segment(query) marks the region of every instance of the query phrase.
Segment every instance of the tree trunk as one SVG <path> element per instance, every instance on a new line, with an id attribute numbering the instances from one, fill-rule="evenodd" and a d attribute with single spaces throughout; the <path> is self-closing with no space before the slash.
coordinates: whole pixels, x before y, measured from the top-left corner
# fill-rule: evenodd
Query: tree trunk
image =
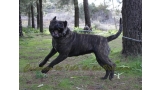
<path id="1" fill-rule="evenodd" d="M 85 27 L 86 25 L 90 27 L 91 27 L 90 17 L 88 4 L 88 0 L 83 0 L 84 9 L 85 19 Z"/>
<path id="2" fill-rule="evenodd" d="M 39 6 L 39 2 L 38 1 L 36 2 L 37 8 L 37 29 L 41 28 L 40 27 L 40 18 L 39 14 L 40 14 Z"/>
<path id="3" fill-rule="evenodd" d="M 30 10 L 29 8 L 28 15 L 28 27 L 31 27 L 31 21 L 29 20 L 31 20 L 30 16 L 31 18 L 30 14 Z M 30 6 L 29 7 L 30 9 Z"/>
<path id="4" fill-rule="evenodd" d="M 32 21 L 32 28 L 35 28 L 34 19 L 34 13 L 33 4 L 31 4 L 31 9 Z"/>
<path id="5" fill-rule="evenodd" d="M 19 36 L 22 37 L 23 36 L 22 27 L 22 23 L 20 9 L 19 12 Z"/>
<path id="6" fill-rule="evenodd" d="M 43 32 L 43 17 L 42 4 L 42 0 L 39 0 L 40 8 L 40 32 L 44 33 Z"/>
<path id="7" fill-rule="evenodd" d="M 123 0 L 122 12 L 123 24 L 123 47 L 122 54 L 129 55 L 137 55 L 142 53 L 142 0 Z"/>
<path id="8" fill-rule="evenodd" d="M 79 13 L 78 0 L 74 0 L 74 4 L 75 12 L 75 22 L 74 20 L 75 27 L 79 27 Z"/>

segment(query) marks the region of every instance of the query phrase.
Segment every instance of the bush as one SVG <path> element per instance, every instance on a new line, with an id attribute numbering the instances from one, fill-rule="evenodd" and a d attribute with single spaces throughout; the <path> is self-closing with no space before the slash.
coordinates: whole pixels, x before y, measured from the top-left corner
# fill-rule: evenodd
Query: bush
<path id="1" fill-rule="evenodd" d="M 24 33 L 39 33 L 39 29 L 37 29 L 29 27 L 23 27 L 22 30 Z"/>
<path id="2" fill-rule="evenodd" d="M 80 30 L 84 30 L 83 29 L 78 27 L 74 27 L 73 33 L 74 32 L 79 33 Z"/>

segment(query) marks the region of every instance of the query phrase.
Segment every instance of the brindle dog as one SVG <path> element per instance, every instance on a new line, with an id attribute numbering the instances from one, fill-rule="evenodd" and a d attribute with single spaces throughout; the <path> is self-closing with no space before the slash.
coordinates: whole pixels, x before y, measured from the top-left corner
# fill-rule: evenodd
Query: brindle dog
<path id="1" fill-rule="evenodd" d="M 54 60 L 46 67 L 42 69 L 42 73 L 46 73 L 57 64 L 64 60 L 68 57 L 75 56 L 77 56 L 90 53 L 94 53 L 96 57 L 96 59 L 100 66 L 101 66 L 105 69 L 106 73 L 104 77 L 100 78 L 103 79 L 107 79 L 109 75 L 109 77 L 110 81 L 114 76 L 114 70 L 116 65 L 112 62 L 111 61 L 108 56 L 110 51 L 110 49 L 108 43 L 109 42 L 115 39 L 121 34 L 122 30 L 121 17 L 120 20 L 120 27 L 118 32 L 114 35 L 108 36 L 109 37 L 104 37 L 96 35 L 83 34 L 79 34 L 71 31 L 67 26 L 67 21 L 62 21 L 56 20 L 56 17 L 54 17 L 53 20 L 50 21 L 49 30 L 52 37 L 52 45 L 53 47 L 50 52 L 45 58 L 39 65 L 39 67 L 43 67 L 49 59 L 50 58 L 55 54 L 58 52 L 59 54 L 59 56 Z"/>

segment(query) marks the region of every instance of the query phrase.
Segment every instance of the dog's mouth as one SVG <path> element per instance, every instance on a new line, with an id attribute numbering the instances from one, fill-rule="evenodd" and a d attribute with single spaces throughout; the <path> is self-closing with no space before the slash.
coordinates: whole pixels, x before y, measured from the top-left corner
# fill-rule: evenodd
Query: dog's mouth
<path id="1" fill-rule="evenodd" d="M 55 30 L 52 32 L 52 36 L 56 38 L 58 38 L 62 36 L 62 31 L 60 30 Z"/>
<path id="2" fill-rule="evenodd" d="M 52 32 L 52 36 L 55 37 L 59 37 L 59 33 L 58 30 L 56 30 Z"/>
<path id="3" fill-rule="evenodd" d="M 53 32 L 55 35 L 59 34 L 58 30 L 56 30 Z"/>

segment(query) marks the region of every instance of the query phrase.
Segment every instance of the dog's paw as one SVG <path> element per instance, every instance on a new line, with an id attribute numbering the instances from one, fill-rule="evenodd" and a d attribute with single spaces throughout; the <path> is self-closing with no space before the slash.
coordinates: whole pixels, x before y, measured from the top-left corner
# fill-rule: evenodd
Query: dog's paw
<path id="1" fill-rule="evenodd" d="M 113 80 L 111 79 L 114 78 L 114 71 L 112 71 L 109 76 L 109 80 Z"/>
<path id="2" fill-rule="evenodd" d="M 47 73 L 51 68 L 52 70 L 52 67 L 47 67 L 43 69 L 42 70 L 41 72 L 43 73 Z"/>
<path id="3" fill-rule="evenodd" d="M 113 77 L 110 77 L 109 75 L 109 79 L 111 82 Z"/>
<path id="4" fill-rule="evenodd" d="M 44 65 L 44 63 L 42 61 L 39 65 L 39 67 L 43 67 Z"/>

